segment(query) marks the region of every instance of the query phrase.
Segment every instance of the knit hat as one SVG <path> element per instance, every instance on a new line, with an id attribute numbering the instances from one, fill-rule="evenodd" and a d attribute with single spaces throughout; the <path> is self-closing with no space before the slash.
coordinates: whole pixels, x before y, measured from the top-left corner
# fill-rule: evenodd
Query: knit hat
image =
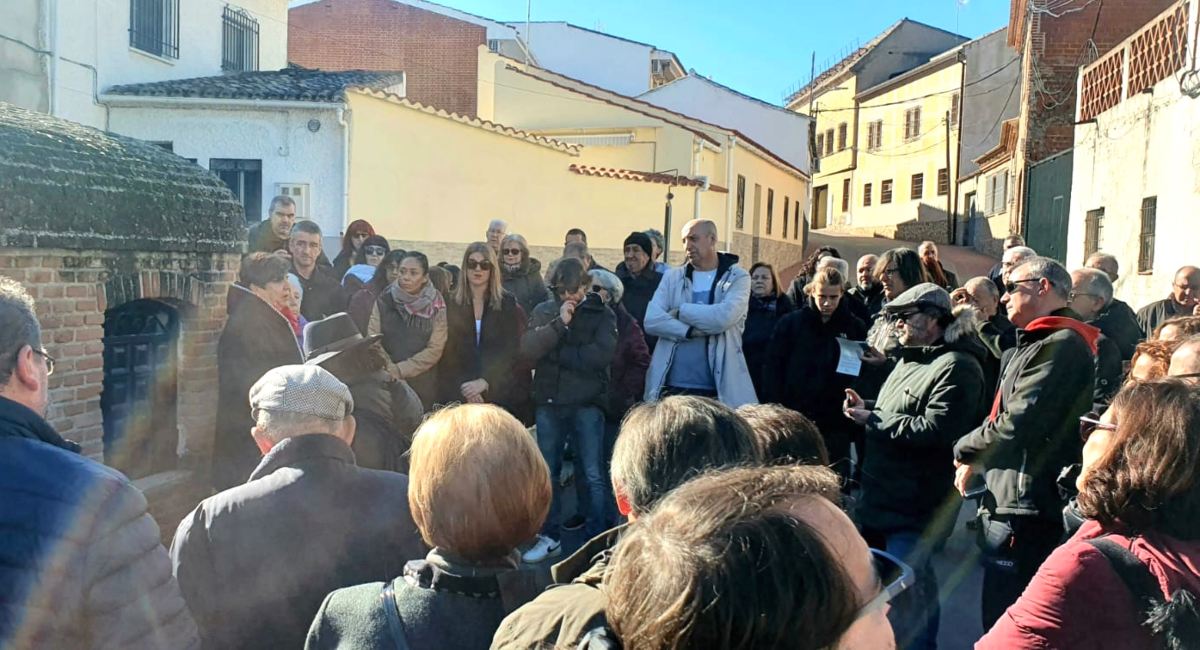
<path id="1" fill-rule="evenodd" d="M 262 409 L 274 412 L 310 416 L 333 421 L 341 420 L 354 411 L 354 403 L 348 388 L 330 372 L 316 365 L 285 365 L 270 370 L 253 385 L 249 392 L 249 400 L 252 411 Z"/>
<path id="2" fill-rule="evenodd" d="M 653 257 L 653 244 L 649 236 L 642 232 L 633 232 L 623 241 L 623 248 L 631 245 L 635 245 L 643 249 L 647 256 Z"/>

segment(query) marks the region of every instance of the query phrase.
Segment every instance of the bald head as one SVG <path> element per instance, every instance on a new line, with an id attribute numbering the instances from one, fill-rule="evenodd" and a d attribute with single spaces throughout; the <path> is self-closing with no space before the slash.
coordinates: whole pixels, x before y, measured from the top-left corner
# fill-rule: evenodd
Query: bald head
<path id="1" fill-rule="evenodd" d="M 1200 384 L 1200 376 L 1188 376 L 1192 375 L 1200 375 L 1200 336 L 1192 336 L 1181 343 L 1171 357 L 1168 375 L 1174 377 L 1181 377 L 1193 384 Z"/>
<path id="2" fill-rule="evenodd" d="M 718 264 L 717 245 L 717 226 L 712 220 L 695 219 L 685 223 L 681 231 L 687 263 L 697 270 L 706 271 L 716 269 Z"/>
<path id="3" fill-rule="evenodd" d="M 1119 266 L 1117 258 L 1110 254 L 1100 252 L 1096 252 L 1089 256 L 1085 263 L 1085 267 L 1095 269 L 1102 271 L 1107 275 L 1111 281 L 1115 283 L 1119 276 Z"/>
<path id="4" fill-rule="evenodd" d="M 1177 271 L 1174 278 L 1172 290 L 1172 297 L 1176 303 L 1189 310 L 1195 307 L 1200 301 L 1200 268 L 1193 266 L 1184 266 Z"/>
<path id="5" fill-rule="evenodd" d="M 970 297 L 971 302 L 976 308 L 982 318 L 989 319 L 996 315 L 998 310 L 1000 294 L 995 284 L 989 278 L 981 276 L 970 279 L 964 284 L 963 289 Z"/>
<path id="6" fill-rule="evenodd" d="M 873 288 L 876 283 L 874 276 L 874 269 L 878 259 L 877 255 L 868 254 L 859 258 L 856 265 L 856 275 L 859 286 L 865 289 Z"/>

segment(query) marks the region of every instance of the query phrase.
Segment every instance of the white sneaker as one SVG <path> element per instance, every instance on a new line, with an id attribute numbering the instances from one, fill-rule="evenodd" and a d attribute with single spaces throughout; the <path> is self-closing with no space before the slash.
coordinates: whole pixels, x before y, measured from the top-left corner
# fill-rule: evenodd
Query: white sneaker
<path id="1" fill-rule="evenodd" d="M 538 535 L 535 544 L 528 550 L 522 554 L 522 560 L 527 563 L 539 563 L 550 557 L 555 557 L 561 554 L 561 543 L 546 536 L 542 535 Z"/>

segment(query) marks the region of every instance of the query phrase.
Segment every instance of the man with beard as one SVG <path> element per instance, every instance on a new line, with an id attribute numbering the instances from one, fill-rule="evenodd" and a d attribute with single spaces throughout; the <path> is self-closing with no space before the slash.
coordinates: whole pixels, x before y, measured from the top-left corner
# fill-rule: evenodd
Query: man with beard
<path id="1" fill-rule="evenodd" d="M 865 305 L 868 321 L 873 320 L 883 308 L 884 298 L 883 285 L 874 277 L 874 269 L 878 259 L 877 255 L 868 254 L 859 258 L 856 267 L 856 273 L 857 285 L 848 290 L 847 295 Z"/>

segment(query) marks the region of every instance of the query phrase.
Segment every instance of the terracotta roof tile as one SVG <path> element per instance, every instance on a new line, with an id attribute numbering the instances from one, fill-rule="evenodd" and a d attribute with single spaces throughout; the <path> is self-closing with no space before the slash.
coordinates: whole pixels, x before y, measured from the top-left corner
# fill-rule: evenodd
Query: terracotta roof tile
<path id="1" fill-rule="evenodd" d="M 599 167 L 587 165 L 571 164 L 568 168 L 571 172 L 582 175 L 634 181 L 664 184 L 680 187 L 703 187 L 705 181 L 684 175 L 640 171 L 616 168 Z M 710 185 L 710 191 L 729 192 L 726 188 Z"/>

